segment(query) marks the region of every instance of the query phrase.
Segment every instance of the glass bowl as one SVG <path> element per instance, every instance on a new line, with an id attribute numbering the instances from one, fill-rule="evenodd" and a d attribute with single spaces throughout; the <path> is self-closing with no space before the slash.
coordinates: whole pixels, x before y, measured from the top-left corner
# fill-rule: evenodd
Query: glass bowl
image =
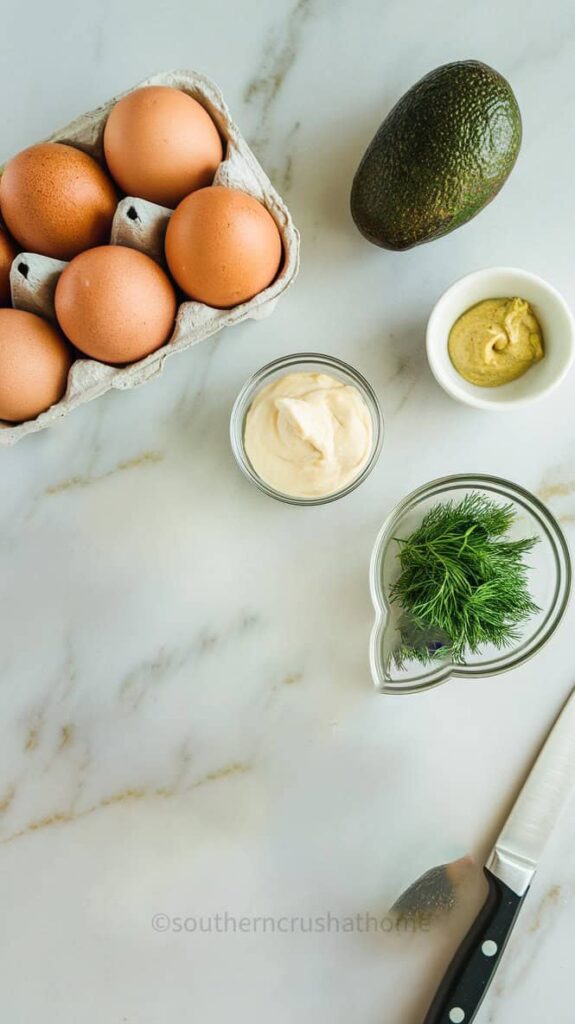
<path id="1" fill-rule="evenodd" d="M 370 642 L 370 659 L 372 676 L 376 688 L 383 693 L 411 693 L 428 689 L 445 681 L 451 676 L 479 677 L 497 674 L 520 666 L 549 640 L 559 623 L 567 606 L 571 583 L 571 563 L 568 547 L 559 525 L 545 506 L 526 490 L 504 479 L 483 475 L 456 475 L 435 480 L 413 492 L 398 505 L 382 526 L 373 550 L 370 569 L 371 594 L 376 614 Z M 514 539 L 536 535 L 539 541 L 528 555 L 530 592 L 541 610 L 527 620 L 517 641 L 511 646 L 501 649 L 487 647 L 475 655 L 470 655 L 464 664 L 453 664 L 449 657 L 437 657 L 430 665 L 408 660 L 401 668 L 395 664 L 394 655 L 398 645 L 401 607 L 389 603 L 389 590 L 397 577 L 399 567 L 397 538 L 405 538 L 419 526 L 424 515 L 440 501 L 461 500 L 471 492 L 479 492 L 503 503 L 512 503 L 517 518 L 509 534 Z"/>
<path id="2" fill-rule="evenodd" d="M 244 475 L 266 494 L 280 501 L 299 506 L 314 506 L 332 502 L 352 492 L 365 480 L 373 468 L 379 456 L 383 441 L 383 417 L 377 396 L 368 381 L 356 370 L 346 363 L 332 356 L 315 353 L 299 353 L 280 358 L 264 366 L 247 381 L 241 390 L 232 409 L 230 425 L 230 437 L 232 449 L 237 462 Z M 346 384 L 353 386 L 361 393 L 371 416 L 373 431 L 372 446 L 369 458 L 361 473 L 344 488 L 321 497 L 309 498 L 287 495 L 273 488 L 262 479 L 252 466 L 245 450 L 244 438 L 246 417 L 256 394 L 267 384 L 288 372 L 304 372 L 327 373 Z"/>

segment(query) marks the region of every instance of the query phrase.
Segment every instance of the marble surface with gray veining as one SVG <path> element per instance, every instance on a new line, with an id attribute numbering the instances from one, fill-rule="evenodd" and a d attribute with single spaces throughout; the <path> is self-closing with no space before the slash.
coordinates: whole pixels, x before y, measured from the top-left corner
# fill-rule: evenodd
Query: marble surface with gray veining
<path id="1" fill-rule="evenodd" d="M 3 10 L 0 52 L 2 159 L 154 71 L 183 66 L 205 71 L 219 83 L 238 123 L 293 212 L 302 234 L 302 271 L 270 320 L 237 326 L 168 363 L 163 377 L 139 391 L 111 394 L 0 455 L 0 1017 L 12 1024 L 161 1024 L 186 1020 L 292 1024 L 418 1024 L 473 908 L 464 893 L 456 913 L 412 930 L 391 924 L 387 908 L 429 867 L 468 855 L 481 864 L 546 731 L 575 680 L 572 610 L 545 651 L 515 673 L 478 682 L 454 681 L 421 697 L 382 698 L 371 689 L 367 653 L 371 616 L 366 567 L 383 516 L 412 488 L 446 472 L 481 471 L 507 476 L 543 497 L 575 540 L 574 376 L 547 402 L 509 416 L 493 417 L 456 405 L 433 383 L 422 344 L 427 315 L 442 289 L 465 272 L 495 263 L 522 266 L 549 278 L 574 305 L 575 17 L 571 3 L 340 0 L 150 4 L 149 0 L 32 3 Z M 523 111 L 525 135 L 518 166 L 500 196 L 480 217 L 452 236 L 404 254 L 385 253 L 367 244 L 353 227 L 347 207 L 351 178 L 368 140 L 395 100 L 426 71 L 446 61 L 472 56 L 490 62 L 511 80 Z M 379 465 L 366 483 L 341 503 L 304 511 L 267 500 L 240 477 L 228 445 L 228 416 L 245 377 L 272 357 L 303 349 L 326 351 L 353 362 L 376 386 L 386 417 L 386 442 Z M 477 1018 L 479 1024 L 572 1024 L 572 951 L 575 940 L 575 807 L 570 808 L 548 849 L 492 989 Z"/>

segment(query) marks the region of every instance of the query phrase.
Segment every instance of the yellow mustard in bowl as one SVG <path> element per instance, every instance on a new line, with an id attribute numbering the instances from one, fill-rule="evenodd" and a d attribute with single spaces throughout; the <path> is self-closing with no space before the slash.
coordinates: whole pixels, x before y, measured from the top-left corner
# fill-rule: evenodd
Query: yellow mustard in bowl
<path id="1" fill-rule="evenodd" d="M 542 329 L 531 305 L 524 298 L 489 298 L 471 307 L 457 319 L 449 334 L 448 349 L 451 361 L 458 373 L 470 383 L 483 387 L 496 387 L 510 382 L 520 377 L 544 357 L 544 345 Z"/>

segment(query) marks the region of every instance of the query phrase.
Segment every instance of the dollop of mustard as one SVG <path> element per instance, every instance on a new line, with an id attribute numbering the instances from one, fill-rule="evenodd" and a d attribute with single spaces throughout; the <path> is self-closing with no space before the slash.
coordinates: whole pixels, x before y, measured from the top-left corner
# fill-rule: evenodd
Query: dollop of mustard
<path id="1" fill-rule="evenodd" d="M 497 387 L 517 379 L 529 370 L 532 365 L 544 358 L 544 343 L 542 329 L 530 304 L 524 299 L 516 297 L 487 299 L 473 306 L 460 316 L 451 329 L 448 341 L 448 349 L 451 362 L 462 377 L 471 383 L 483 387 Z"/>

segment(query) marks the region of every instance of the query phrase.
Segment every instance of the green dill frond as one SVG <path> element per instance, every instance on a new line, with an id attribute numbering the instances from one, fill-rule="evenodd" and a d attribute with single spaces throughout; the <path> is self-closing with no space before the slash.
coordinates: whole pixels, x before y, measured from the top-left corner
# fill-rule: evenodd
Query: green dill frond
<path id="1" fill-rule="evenodd" d="M 531 598 L 528 586 L 528 566 L 524 559 L 538 541 L 535 537 L 518 540 L 504 539 L 514 522 L 515 514 L 512 504 L 500 504 L 480 493 L 472 493 L 458 502 L 450 501 L 436 505 L 426 514 L 419 528 L 406 539 L 399 540 L 400 575 L 390 590 L 390 600 L 400 605 L 404 613 L 400 626 L 401 644 L 395 655 L 396 664 L 401 667 L 406 660 L 417 660 L 426 663 L 448 655 L 455 663 L 462 663 L 467 653 L 477 654 L 487 644 L 502 649 L 518 640 L 520 624 L 540 609 Z"/>

